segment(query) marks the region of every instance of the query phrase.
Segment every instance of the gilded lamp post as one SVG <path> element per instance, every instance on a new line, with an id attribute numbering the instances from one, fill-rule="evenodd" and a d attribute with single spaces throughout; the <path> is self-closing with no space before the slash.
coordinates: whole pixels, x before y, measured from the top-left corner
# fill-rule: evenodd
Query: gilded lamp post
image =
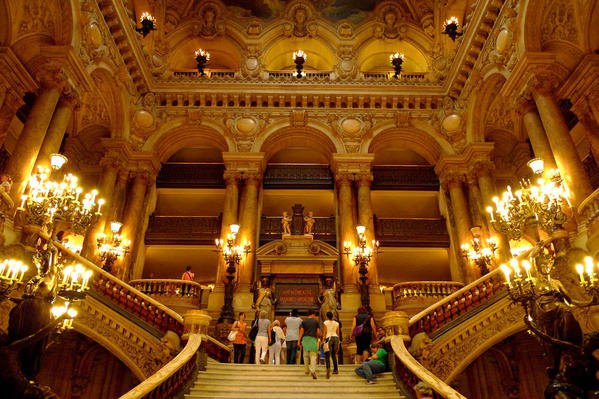
<path id="1" fill-rule="evenodd" d="M 360 285 L 361 304 L 370 312 L 371 312 L 369 291 L 367 282 L 368 266 L 372 258 L 372 256 L 378 252 L 379 242 L 374 240 L 372 242 L 372 247 L 369 247 L 366 238 L 365 233 L 366 227 L 359 224 L 356 228 L 358 236 L 358 244 L 353 248 L 351 242 L 344 242 L 344 254 L 351 258 L 354 264 L 358 269 Z"/>

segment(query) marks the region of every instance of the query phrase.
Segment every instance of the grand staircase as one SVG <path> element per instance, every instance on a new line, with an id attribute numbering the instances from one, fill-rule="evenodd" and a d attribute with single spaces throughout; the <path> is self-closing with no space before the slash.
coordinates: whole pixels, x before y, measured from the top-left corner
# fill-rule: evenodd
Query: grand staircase
<path id="1" fill-rule="evenodd" d="M 326 379 L 326 369 L 322 365 L 317 368 L 317 380 L 313 380 L 310 375 L 304 375 L 304 366 L 280 365 L 262 365 L 215 363 L 209 362 L 206 371 L 199 372 L 195 383 L 185 398 L 190 399 L 210 398 L 215 399 L 225 398 L 246 399 L 326 399 L 343 395 L 343 399 L 386 398 L 400 399 L 405 398 L 398 393 L 391 373 L 377 374 L 376 384 L 368 385 L 365 380 L 357 376 L 354 371 L 355 365 L 339 365 L 339 375 L 331 375 L 331 379 Z"/>

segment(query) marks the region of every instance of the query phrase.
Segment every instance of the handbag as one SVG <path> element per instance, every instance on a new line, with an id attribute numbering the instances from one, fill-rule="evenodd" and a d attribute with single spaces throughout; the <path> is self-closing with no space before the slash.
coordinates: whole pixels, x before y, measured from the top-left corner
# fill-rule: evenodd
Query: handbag
<path id="1" fill-rule="evenodd" d="M 273 329 L 271 329 L 271 345 L 275 344 L 277 341 L 277 334 L 275 330 Z"/>
<path id="2" fill-rule="evenodd" d="M 238 332 L 236 331 L 230 331 L 230 333 L 228 335 L 228 340 L 231 342 L 235 340 Z"/>
<path id="3" fill-rule="evenodd" d="M 353 337 L 357 337 L 363 334 L 367 323 L 370 323 L 370 318 L 367 318 L 362 324 L 355 327 L 353 332 L 352 335 Z"/>
<path id="4" fill-rule="evenodd" d="M 327 338 L 323 344 L 323 350 L 325 353 L 330 351 L 329 344 L 329 338 Z"/>
<path id="5" fill-rule="evenodd" d="M 252 327 L 249 332 L 248 336 L 249 340 L 254 341 L 255 341 L 256 337 L 258 333 L 258 323 L 256 322 Z"/>

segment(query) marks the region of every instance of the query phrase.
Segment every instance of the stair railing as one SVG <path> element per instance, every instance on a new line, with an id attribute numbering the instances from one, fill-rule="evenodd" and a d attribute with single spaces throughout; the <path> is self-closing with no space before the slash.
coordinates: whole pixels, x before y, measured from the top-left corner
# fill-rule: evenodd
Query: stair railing
<path id="1" fill-rule="evenodd" d="M 203 341 L 203 334 L 191 334 L 186 345 L 178 355 L 154 374 L 120 397 L 119 399 L 163 399 L 175 397 L 191 380 L 198 368 L 198 363 L 199 355 L 198 351 Z"/>

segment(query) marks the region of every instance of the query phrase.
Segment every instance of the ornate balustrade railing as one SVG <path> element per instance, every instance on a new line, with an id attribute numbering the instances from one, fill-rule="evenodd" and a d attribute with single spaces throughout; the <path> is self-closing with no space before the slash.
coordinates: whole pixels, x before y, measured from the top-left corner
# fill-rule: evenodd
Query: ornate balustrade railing
<path id="1" fill-rule="evenodd" d="M 191 281 L 175 279 L 140 279 L 136 280 L 131 280 L 129 284 L 141 292 L 155 299 L 169 307 L 188 308 L 200 309 L 205 306 L 207 297 L 211 291 L 210 287 Z"/>
<path id="2" fill-rule="evenodd" d="M 145 237 L 145 244 L 156 244 L 200 245 L 209 245 L 214 244 L 214 240 L 220 237 L 221 221 L 221 217 L 179 216 L 151 216 L 148 225 Z"/>
<path id="3" fill-rule="evenodd" d="M 455 292 L 451 295 L 422 311 L 410 319 L 410 325 L 409 329 L 411 337 L 421 332 L 425 332 L 429 335 L 464 314 L 494 297 L 499 292 L 505 290 L 504 278 L 501 270 L 498 268 L 488 274 Z"/>
<path id="4" fill-rule="evenodd" d="M 326 242 L 332 245 L 336 245 L 336 227 L 334 215 L 329 217 L 314 217 L 315 223 L 313 227 L 314 239 Z M 283 230 L 282 227 L 282 217 L 278 216 L 272 217 L 266 216 L 262 216 L 260 229 L 260 244 L 262 245 L 270 241 L 281 239 Z"/>
<path id="5" fill-rule="evenodd" d="M 264 188 L 279 188 L 302 189 L 310 188 L 313 189 L 332 189 L 334 186 L 334 180 L 329 165 L 307 164 L 268 164 L 263 179 Z"/>
<path id="6" fill-rule="evenodd" d="M 165 163 L 162 167 L 157 177 L 156 184 L 157 188 L 225 188 L 225 183 L 223 178 L 224 170 L 224 164 L 200 163 Z"/>
<path id="7" fill-rule="evenodd" d="M 376 190 L 412 190 L 435 191 L 439 190 L 439 180 L 432 167 L 426 166 L 372 166 L 373 180 L 371 189 Z"/>
<path id="8" fill-rule="evenodd" d="M 413 247 L 449 247 L 450 242 L 445 219 L 410 219 L 388 218 L 379 218 L 375 217 L 374 223 L 375 231 L 375 236 L 382 246 Z"/>
<path id="9" fill-rule="evenodd" d="M 60 250 L 63 255 L 75 260 L 91 270 L 93 274 L 89 283 L 92 292 L 107 301 L 133 314 L 143 321 L 152 326 L 161 332 L 165 333 L 170 330 L 180 335 L 183 333 L 183 320 L 181 316 L 156 300 L 146 295 L 103 270 L 88 260 L 72 252 L 61 244 L 55 241 L 54 245 Z"/>
<path id="10" fill-rule="evenodd" d="M 430 305 L 436 303 L 440 300 L 452 294 L 464 286 L 464 283 L 449 281 L 416 281 L 414 282 L 401 282 L 393 286 L 393 302 L 394 310 L 402 310 L 402 306 L 421 305 Z"/>

